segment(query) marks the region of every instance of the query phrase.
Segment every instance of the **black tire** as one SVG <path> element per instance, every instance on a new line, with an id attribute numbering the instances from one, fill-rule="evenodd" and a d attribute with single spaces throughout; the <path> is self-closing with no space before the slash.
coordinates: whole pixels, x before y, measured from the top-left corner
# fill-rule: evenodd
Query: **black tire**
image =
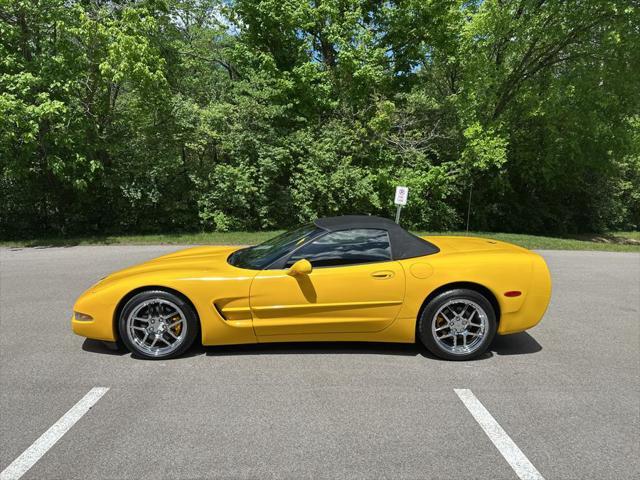
<path id="1" fill-rule="evenodd" d="M 199 321 L 196 313 L 189 303 L 181 297 L 169 292 L 161 290 L 149 290 L 137 294 L 127 301 L 121 311 L 118 321 L 118 330 L 120 335 L 120 339 L 127 349 L 139 357 L 155 360 L 173 358 L 181 355 L 191 347 L 199 333 Z M 176 348 L 165 354 L 161 353 L 155 354 L 151 354 L 131 339 L 127 330 L 127 320 L 133 311 L 151 300 L 158 300 L 162 306 L 159 308 L 173 308 L 167 305 L 172 305 L 178 308 L 182 314 L 186 323 L 186 331 L 183 336 L 179 335 L 180 341 Z M 163 337 L 169 340 L 173 339 L 165 334 Z M 158 332 L 158 336 L 163 335 Z"/>
<path id="2" fill-rule="evenodd" d="M 417 332 L 421 343 L 435 356 L 448 360 L 469 360 L 477 358 L 486 352 L 495 336 L 497 328 L 496 313 L 490 301 L 483 295 L 474 290 L 466 289 L 452 289 L 439 294 L 428 303 L 423 310 L 418 321 Z M 434 338 L 433 325 L 436 321 L 443 322 L 442 318 L 438 319 L 436 315 L 441 308 L 450 302 L 463 301 L 473 302 L 483 310 L 486 315 L 486 321 L 482 336 L 471 352 L 454 353 L 444 348 L 439 341 Z"/>

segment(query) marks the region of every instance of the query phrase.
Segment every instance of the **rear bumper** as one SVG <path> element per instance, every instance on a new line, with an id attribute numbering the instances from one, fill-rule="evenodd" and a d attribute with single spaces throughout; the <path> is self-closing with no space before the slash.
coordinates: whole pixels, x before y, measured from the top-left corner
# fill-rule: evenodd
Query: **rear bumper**
<path id="1" fill-rule="evenodd" d="M 552 283 L 550 273 L 545 261 L 541 256 L 535 254 L 532 269 L 532 281 L 528 292 L 521 307 L 518 311 L 504 314 L 501 317 L 497 333 L 502 335 L 521 332 L 536 326 L 542 319 L 547 309 L 550 302 L 552 289 Z"/>

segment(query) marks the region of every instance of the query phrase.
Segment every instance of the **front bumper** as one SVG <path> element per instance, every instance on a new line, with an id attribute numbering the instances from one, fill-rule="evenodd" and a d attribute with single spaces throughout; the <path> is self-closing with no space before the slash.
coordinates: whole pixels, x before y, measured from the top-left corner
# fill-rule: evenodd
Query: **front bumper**
<path id="1" fill-rule="evenodd" d="M 92 320 L 78 320 L 74 314 L 71 319 L 72 331 L 77 335 L 93 339 L 113 342 L 117 339 L 113 317 L 113 308 L 100 302 L 98 296 L 90 291 L 83 294 L 76 302 L 73 308 L 73 312 L 81 312 L 92 317 Z"/>

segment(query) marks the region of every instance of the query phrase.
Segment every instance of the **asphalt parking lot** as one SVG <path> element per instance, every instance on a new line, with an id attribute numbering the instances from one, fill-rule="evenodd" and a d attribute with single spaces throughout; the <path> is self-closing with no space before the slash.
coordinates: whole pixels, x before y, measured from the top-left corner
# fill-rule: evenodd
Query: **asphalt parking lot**
<path id="1" fill-rule="evenodd" d="M 369 344 L 298 344 L 195 348 L 182 358 L 161 362 L 142 361 L 71 334 L 69 318 L 75 297 L 108 272 L 180 248 L 172 247 L 105 246 L 0 250 L 0 399 L 0 472 L 6 469 L 95 387 L 108 388 L 57 442 L 48 447 L 21 479 L 117 478 L 349 478 L 500 479 L 535 478 L 616 479 L 637 478 L 640 468 L 640 254 L 543 251 L 555 281 L 552 302 L 542 323 L 530 332 L 497 339 L 486 358 L 472 362 L 453 363 L 437 360 L 415 345 Z M 454 389 L 469 389 L 534 469 L 517 472 Z"/>

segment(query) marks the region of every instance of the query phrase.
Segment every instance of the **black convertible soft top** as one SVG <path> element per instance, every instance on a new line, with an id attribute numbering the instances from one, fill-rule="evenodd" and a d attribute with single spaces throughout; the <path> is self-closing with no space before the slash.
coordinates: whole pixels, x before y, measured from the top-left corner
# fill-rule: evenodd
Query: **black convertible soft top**
<path id="1" fill-rule="evenodd" d="M 355 229 L 378 229 L 387 231 L 389 236 L 393 260 L 397 260 L 423 256 L 433 254 L 439 251 L 438 247 L 425 240 L 410 233 L 391 220 L 384 218 L 374 216 L 358 215 L 347 215 L 343 216 L 319 218 L 313 223 L 319 228 L 329 231 L 335 231 Z"/>

